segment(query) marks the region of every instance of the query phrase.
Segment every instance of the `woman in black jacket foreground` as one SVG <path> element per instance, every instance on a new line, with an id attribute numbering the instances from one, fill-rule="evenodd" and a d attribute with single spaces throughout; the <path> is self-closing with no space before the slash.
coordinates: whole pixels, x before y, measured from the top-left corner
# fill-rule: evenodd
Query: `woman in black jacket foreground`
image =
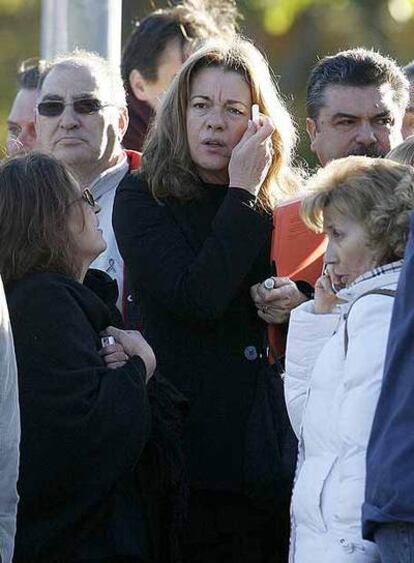
<path id="1" fill-rule="evenodd" d="M 127 332 L 111 327 L 110 310 L 98 296 L 82 283 L 90 263 L 105 247 L 96 215 L 98 210 L 89 191 L 83 192 L 63 166 L 54 159 L 39 153 L 4 161 L 0 166 L 0 268 L 5 284 L 15 343 L 18 368 L 22 428 L 17 529 L 14 562 L 124 561 L 141 562 L 152 561 L 145 512 L 134 469 L 139 461 L 150 434 L 151 419 L 146 384 L 155 369 L 155 358 L 151 349 L 138 332 Z M 103 330 L 118 342 L 102 350 L 101 337 Z"/>
<path id="2" fill-rule="evenodd" d="M 229 46 L 213 44 L 200 50 L 187 61 L 168 91 L 144 152 L 142 171 L 121 183 L 116 197 L 113 221 L 119 247 L 132 278 L 143 317 L 146 337 L 154 348 L 161 373 L 176 385 L 190 400 L 190 413 L 185 432 L 191 486 L 190 517 L 186 542 L 187 562 L 258 562 L 286 560 L 288 510 L 291 470 L 295 460 L 294 445 L 284 460 L 286 442 L 290 431 L 277 372 L 269 368 L 265 347 L 266 324 L 258 317 L 249 288 L 270 275 L 270 245 L 273 206 L 287 193 L 292 193 L 297 185 L 289 164 L 295 134 L 290 117 L 274 87 L 265 61 L 251 44 L 239 40 Z M 252 120 L 252 104 L 258 104 L 261 113 Z M 297 291 L 292 307 L 303 298 Z"/>

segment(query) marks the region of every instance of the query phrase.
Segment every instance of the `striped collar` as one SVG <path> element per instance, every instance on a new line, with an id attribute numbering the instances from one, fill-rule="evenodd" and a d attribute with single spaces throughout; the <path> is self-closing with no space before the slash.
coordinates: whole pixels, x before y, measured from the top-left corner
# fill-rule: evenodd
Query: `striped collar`
<path id="1" fill-rule="evenodd" d="M 367 280 L 377 277 L 383 274 L 389 273 L 396 272 L 400 271 L 403 263 L 403 259 L 397 261 L 376 267 L 376 268 L 372 269 L 358 277 L 347 287 L 352 289 L 355 285 Z"/>

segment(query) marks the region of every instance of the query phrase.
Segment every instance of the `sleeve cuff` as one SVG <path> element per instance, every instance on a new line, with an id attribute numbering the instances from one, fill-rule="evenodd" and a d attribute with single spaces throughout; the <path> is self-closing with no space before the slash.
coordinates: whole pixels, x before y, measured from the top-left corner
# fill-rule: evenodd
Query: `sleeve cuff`
<path id="1" fill-rule="evenodd" d="M 234 187 L 230 186 L 228 190 L 229 197 L 236 199 L 242 203 L 248 206 L 248 207 L 255 208 L 257 201 L 257 197 L 252 194 L 246 190 L 242 188 Z"/>
<path id="2" fill-rule="evenodd" d="M 133 355 L 128 361 L 128 362 L 131 366 L 133 369 L 134 374 L 141 378 L 145 385 L 146 381 L 146 367 L 144 362 L 140 356 L 136 355 Z"/>

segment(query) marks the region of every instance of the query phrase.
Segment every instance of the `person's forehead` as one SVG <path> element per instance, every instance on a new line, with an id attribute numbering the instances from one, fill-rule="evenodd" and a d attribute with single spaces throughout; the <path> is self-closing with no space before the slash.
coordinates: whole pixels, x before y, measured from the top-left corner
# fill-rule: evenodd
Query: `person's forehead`
<path id="1" fill-rule="evenodd" d="M 384 83 L 378 86 L 373 85 L 364 87 L 360 87 L 337 85 L 331 85 L 326 87 L 323 94 L 323 104 L 322 109 L 330 115 L 341 113 L 357 116 L 374 115 L 382 113 L 386 111 L 394 111 L 398 108 L 394 98 L 394 91 L 389 83 Z"/>
<path id="2" fill-rule="evenodd" d="M 49 72 L 42 85 L 40 92 L 40 98 L 45 98 L 49 96 L 55 97 L 60 97 L 64 99 L 77 98 L 84 95 L 93 96 L 101 100 L 108 97 L 109 93 L 109 85 L 102 75 L 89 66 L 58 65 Z"/>
<path id="3" fill-rule="evenodd" d="M 191 97 L 199 95 L 202 96 L 216 97 L 224 99 L 231 99 L 234 101 L 239 101 L 247 104 L 251 104 L 251 96 L 250 89 L 245 79 L 238 73 L 232 70 L 224 69 L 220 67 L 209 67 L 199 70 L 193 77 L 191 83 Z"/>
<path id="4" fill-rule="evenodd" d="M 37 96 L 37 93 L 35 89 L 30 89 L 22 88 L 17 93 L 14 100 L 8 119 L 10 121 L 20 124 L 31 122 L 34 120 L 35 109 Z"/>

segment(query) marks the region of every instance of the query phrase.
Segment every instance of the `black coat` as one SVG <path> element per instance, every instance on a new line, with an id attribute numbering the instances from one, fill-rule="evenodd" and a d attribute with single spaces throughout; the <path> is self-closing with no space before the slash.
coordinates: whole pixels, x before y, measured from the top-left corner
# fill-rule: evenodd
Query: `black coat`
<path id="1" fill-rule="evenodd" d="M 254 493 L 260 495 L 270 480 L 280 483 L 284 478 L 281 448 L 288 423 L 277 377 L 268 366 L 264 349 L 266 326 L 259 318 L 250 296 L 250 286 L 265 279 L 270 273 L 269 250 L 272 225 L 270 216 L 260 212 L 254 207 L 254 198 L 244 190 L 204 184 L 202 199 L 183 205 L 173 200 L 159 204 L 149 193 L 145 179 L 139 174 L 128 177 L 120 184 L 115 200 L 113 222 L 118 245 L 132 280 L 143 317 L 145 334 L 155 351 L 160 372 L 174 383 L 190 400 L 190 411 L 185 437 L 192 486 L 204 489 Z"/>
<path id="2" fill-rule="evenodd" d="M 140 357 L 132 357 L 124 367 L 113 370 L 106 368 L 98 351 L 101 347 L 99 334 L 111 321 L 108 307 L 89 289 L 65 275 L 44 273 L 27 276 L 6 290 L 15 343 L 19 380 L 22 432 L 20 471 L 18 489 L 21 496 L 18 511 L 15 562 L 56 561 L 63 562 L 82 558 L 115 557 L 121 555 L 132 555 L 146 560 L 148 553 L 147 529 L 134 471 L 149 436 L 151 420 L 145 383 L 145 368 Z"/>

